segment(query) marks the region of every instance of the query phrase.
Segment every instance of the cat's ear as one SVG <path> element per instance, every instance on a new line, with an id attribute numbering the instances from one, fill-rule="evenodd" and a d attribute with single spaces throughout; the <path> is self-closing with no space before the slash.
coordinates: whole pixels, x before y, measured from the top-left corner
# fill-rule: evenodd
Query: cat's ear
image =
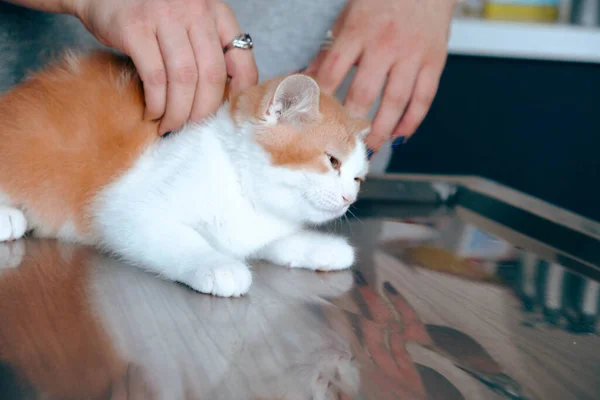
<path id="1" fill-rule="evenodd" d="M 364 141 L 369 134 L 371 130 L 371 126 L 369 125 L 368 127 L 358 132 L 358 135 L 359 139 Z"/>
<path id="2" fill-rule="evenodd" d="M 369 120 L 363 119 L 353 119 L 352 122 L 352 127 L 351 127 L 356 133 L 357 131 L 357 135 L 360 140 L 365 140 L 369 133 L 370 133 L 372 124 Z"/>
<path id="3" fill-rule="evenodd" d="M 278 86 L 269 101 L 265 115 L 265 119 L 270 123 L 286 122 L 296 124 L 301 124 L 306 122 L 313 121 L 319 117 L 320 88 L 315 80 L 305 75 L 296 74 L 285 78 Z"/>

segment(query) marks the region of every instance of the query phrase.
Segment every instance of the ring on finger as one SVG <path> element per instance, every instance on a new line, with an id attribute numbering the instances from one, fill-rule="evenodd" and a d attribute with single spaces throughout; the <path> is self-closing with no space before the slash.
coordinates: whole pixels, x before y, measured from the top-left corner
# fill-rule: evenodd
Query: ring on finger
<path id="1" fill-rule="evenodd" d="M 253 47 L 253 42 L 251 36 L 247 33 L 243 33 L 234 37 L 228 45 L 224 47 L 223 52 L 226 53 L 230 50 L 236 48 L 247 50 L 251 50 Z"/>
<path id="2" fill-rule="evenodd" d="M 328 50 L 333 44 L 335 40 L 332 30 L 328 30 L 321 44 L 320 49 L 322 51 Z"/>

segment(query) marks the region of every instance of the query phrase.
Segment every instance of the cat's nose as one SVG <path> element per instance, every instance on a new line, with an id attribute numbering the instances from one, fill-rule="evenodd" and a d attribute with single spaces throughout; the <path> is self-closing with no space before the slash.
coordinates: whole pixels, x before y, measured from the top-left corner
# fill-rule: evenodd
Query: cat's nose
<path id="1" fill-rule="evenodd" d="M 354 195 L 343 195 L 342 198 L 344 202 L 344 205 L 349 205 L 355 202 L 356 198 L 356 196 Z"/>

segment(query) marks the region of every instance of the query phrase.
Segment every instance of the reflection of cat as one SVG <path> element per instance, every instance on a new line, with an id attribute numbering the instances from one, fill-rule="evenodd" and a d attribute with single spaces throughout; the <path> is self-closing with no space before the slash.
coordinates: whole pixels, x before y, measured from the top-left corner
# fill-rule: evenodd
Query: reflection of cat
<path id="1" fill-rule="evenodd" d="M 26 249 L 24 241 L 18 241 L 14 242 L 8 242 L 0 243 L 0 275 L 3 269 L 7 269 L 14 268 L 18 267 L 21 263 L 25 254 Z"/>
<path id="2" fill-rule="evenodd" d="M 321 400 L 338 399 L 332 395 L 341 391 L 353 399 L 360 382 L 356 362 L 352 359 L 347 342 L 331 329 L 323 314 L 323 307 L 329 304 L 322 298 L 333 298 L 350 289 L 353 283 L 352 274 L 319 274 L 258 264 L 253 291 L 247 298 L 228 301 L 207 296 L 196 296 L 184 287 L 177 287 L 110 259 L 102 257 L 98 259 L 91 300 L 121 353 L 127 359 L 144 366 L 157 399 L 186 398 L 185 393 L 193 394 L 190 398 L 218 400 L 241 399 L 317 399 Z M 122 307 L 132 303 L 134 307 Z"/>
<path id="3" fill-rule="evenodd" d="M 368 169 L 364 142 L 369 123 L 349 116 L 336 98 L 323 94 L 314 79 L 300 74 L 271 80 L 232 96 L 214 116 L 161 139 L 158 135 L 158 121 L 143 121 L 144 103 L 141 83 L 129 59 L 106 52 L 99 52 L 87 57 L 71 56 L 27 80 L 0 98 L 0 160 L 0 240 L 18 239 L 29 229 L 38 235 L 100 246 L 139 266 L 203 292 L 221 296 L 238 296 L 248 291 L 252 278 L 246 259 L 263 258 L 278 264 L 322 270 L 346 269 L 353 264 L 354 252 L 345 240 L 305 229 L 307 225 L 321 224 L 342 216 L 356 199 L 360 184 Z"/>
<path id="4" fill-rule="evenodd" d="M 86 262 L 90 253 L 88 249 L 67 245 L 62 245 L 54 241 L 22 241 L 13 243 L 0 243 L 0 345 L 0 364 L 4 364 L 13 374 L 20 387 L 18 391 L 31 392 L 31 398 L 35 392 L 45 399 L 96 399 L 105 398 L 114 382 L 118 380 L 125 370 L 125 364 L 116 352 L 106 331 L 90 307 L 87 289 L 90 270 Z M 1 391 L 3 400 L 7 393 Z"/>
<path id="5" fill-rule="evenodd" d="M 207 393 L 206 398 L 218 400 L 236 399 L 277 400 L 281 399 L 288 400 L 336 400 L 340 398 L 340 394 L 344 394 L 350 398 L 355 398 L 359 391 L 360 379 L 358 368 L 354 363 L 349 352 L 340 348 L 330 347 L 312 348 L 306 353 L 298 353 L 298 357 L 281 366 L 281 368 L 270 375 L 260 377 L 260 382 L 252 382 L 250 390 L 242 385 L 232 389 L 231 382 L 241 382 L 247 379 L 247 373 L 240 372 L 239 367 L 233 367 L 227 371 L 223 378 L 211 391 Z M 269 353 L 269 346 L 257 350 L 256 355 L 260 351 Z"/>
<path id="6" fill-rule="evenodd" d="M 76 246 L 46 241 L 0 243 L 0 267 L 22 265 L 0 276 L 0 293 L 17 293 L 34 301 L 39 295 L 45 299 L 45 309 L 55 309 L 62 317 L 49 314 L 44 318 L 31 312 L 28 302 L 17 308 L 0 308 L 3 319 L 12 322 L 8 330 L 0 330 L 0 360 L 25 377 L 33 392 L 66 399 L 99 398 L 109 390 L 115 400 L 119 393 L 134 393 L 141 398 L 153 400 L 180 398 L 220 399 L 245 398 L 253 399 L 320 400 L 337 399 L 334 395 L 340 391 L 348 395 L 355 394 L 361 379 L 347 347 L 316 313 L 319 296 L 333 297 L 353 286 L 350 274 L 318 275 L 272 267 L 259 266 L 258 273 L 269 277 L 268 281 L 258 279 L 251 306 L 246 301 L 229 304 L 203 297 L 197 297 L 166 283 Z M 130 292 L 140 286 L 147 295 L 136 307 L 137 316 L 130 315 L 131 309 L 113 300 Z M 159 310 L 165 307 L 160 301 L 168 298 L 174 310 L 186 310 L 185 305 L 196 305 L 183 313 L 173 312 L 168 318 L 172 321 L 168 329 L 162 329 Z M 15 353 L 17 341 L 38 350 L 30 357 Z M 268 302 L 278 297 L 284 292 L 299 302 L 274 305 Z M 204 328 L 209 337 L 208 343 L 197 337 L 195 333 Z M 157 340 L 172 349 L 164 354 L 160 345 L 148 346 Z M 52 358 L 51 368 L 45 369 L 37 361 Z M 13 339 L 14 326 L 29 327 Z M 132 363 L 121 362 L 115 355 L 117 348 L 119 356 L 128 358 Z M 29 256 L 25 259 L 20 258 L 26 245 Z M 202 377 L 196 376 L 195 371 L 207 368 Z M 213 311 L 202 316 L 206 304 Z M 131 319 L 140 317 L 145 323 L 136 323 Z M 302 300 L 313 297 L 314 305 Z M 53 328 L 45 322 L 55 320 Z M 230 330 L 216 331 L 228 325 Z M 256 376 L 253 382 L 246 378 Z"/>

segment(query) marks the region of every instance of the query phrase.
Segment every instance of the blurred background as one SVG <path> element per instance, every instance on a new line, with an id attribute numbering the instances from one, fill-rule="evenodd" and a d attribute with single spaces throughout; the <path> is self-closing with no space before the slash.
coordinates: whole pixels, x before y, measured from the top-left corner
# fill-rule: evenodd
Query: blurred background
<path id="1" fill-rule="evenodd" d="M 598 154 L 600 143 L 600 10 L 598 0 L 463 0 L 457 9 L 449 43 L 449 57 L 434 104 L 417 134 L 391 154 L 389 146 L 374 162 L 376 169 L 398 172 L 473 175 L 485 177 L 594 220 L 600 220 L 597 183 L 600 164 Z"/>

